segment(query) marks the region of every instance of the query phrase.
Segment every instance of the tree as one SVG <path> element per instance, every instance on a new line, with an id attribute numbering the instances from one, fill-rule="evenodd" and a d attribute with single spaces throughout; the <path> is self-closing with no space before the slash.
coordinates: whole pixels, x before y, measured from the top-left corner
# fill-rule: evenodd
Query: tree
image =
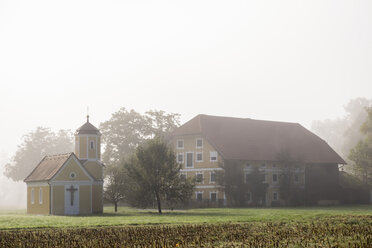
<path id="1" fill-rule="evenodd" d="M 364 184 L 368 185 L 372 185 L 372 107 L 366 109 L 368 116 L 367 120 L 361 126 L 360 130 L 363 135 L 363 139 L 351 150 L 349 155 L 349 159 L 354 162 L 354 171 L 361 179 Z"/>
<path id="2" fill-rule="evenodd" d="M 133 110 L 129 110 L 122 108 L 113 114 L 109 120 L 101 123 L 100 128 L 102 135 L 102 142 L 105 148 L 102 157 L 103 161 L 108 168 L 112 166 L 118 166 L 122 160 L 126 159 L 134 152 L 138 145 L 142 144 L 145 140 L 159 136 L 163 136 L 173 131 L 179 124 L 179 114 L 168 114 L 163 111 L 148 111 L 143 115 Z"/>
<path id="3" fill-rule="evenodd" d="M 265 175 L 261 172 L 257 166 L 253 167 L 253 168 L 252 172 L 246 175 L 246 181 L 247 187 L 249 191 L 251 194 L 251 200 L 253 204 L 254 205 L 258 206 L 260 205 L 264 205 L 266 200 L 265 198 L 266 192 L 268 185 L 267 183 L 264 183 Z"/>
<path id="4" fill-rule="evenodd" d="M 125 176 L 124 171 L 118 167 L 112 167 L 107 174 L 105 186 L 104 191 L 104 199 L 111 203 L 115 204 L 114 205 L 115 212 L 117 212 L 117 207 L 119 202 L 123 200 L 124 200 L 126 191 Z"/>
<path id="5" fill-rule="evenodd" d="M 304 204 L 304 185 L 300 185 L 296 182 L 295 177 L 303 176 L 305 174 L 299 171 L 306 169 L 304 163 L 298 162 L 302 160 L 298 158 L 297 161 L 291 157 L 290 153 L 286 150 L 280 152 L 277 156 L 277 160 L 280 161 L 279 189 L 279 193 L 281 198 L 285 201 L 287 205 L 299 205 Z"/>
<path id="6" fill-rule="evenodd" d="M 249 199 L 248 198 L 249 192 L 251 196 L 251 200 L 253 205 L 260 205 L 264 203 L 264 197 L 266 192 L 267 184 L 264 183 L 264 175 L 257 167 L 253 167 L 253 170 L 245 173 L 244 168 L 245 164 L 240 161 L 231 160 L 227 160 L 221 166 L 224 170 L 217 174 L 217 183 L 224 188 L 228 204 L 228 205 L 236 207 L 246 206 Z"/>
<path id="7" fill-rule="evenodd" d="M 23 141 L 21 145 L 19 145 L 17 150 L 14 156 L 12 157 L 10 162 L 5 165 L 5 175 L 15 181 L 23 180 L 33 169 L 40 161 L 45 155 L 64 153 L 71 152 L 73 149 L 73 135 L 71 131 L 67 130 L 60 130 L 58 133 L 52 132 L 50 128 L 38 127 L 35 130 L 23 136 Z"/>
<path id="8" fill-rule="evenodd" d="M 124 164 L 128 177 L 128 189 L 131 193 L 128 194 L 128 200 L 131 205 L 145 207 L 150 205 L 155 198 L 159 214 L 162 214 L 162 203 L 166 200 L 174 202 L 179 200 L 184 202 L 190 199 L 193 189 L 193 185 L 191 181 L 180 177 L 180 165 L 176 161 L 176 155 L 161 138 L 157 137 L 138 146 L 132 157 Z"/>

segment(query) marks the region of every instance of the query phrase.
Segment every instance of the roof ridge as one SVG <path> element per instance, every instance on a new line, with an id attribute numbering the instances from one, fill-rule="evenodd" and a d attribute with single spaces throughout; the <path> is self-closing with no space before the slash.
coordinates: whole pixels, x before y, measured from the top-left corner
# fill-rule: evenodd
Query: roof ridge
<path id="1" fill-rule="evenodd" d="M 301 125 L 300 123 L 296 122 L 283 121 L 273 120 L 256 119 L 245 117 L 247 118 L 239 117 L 224 116 L 214 115 L 200 114 L 197 116 L 203 116 L 209 118 L 207 117 L 218 118 L 234 119 L 243 120 L 248 120 L 264 122 L 281 123 L 293 124 L 297 124 Z"/>
<path id="2" fill-rule="evenodd" d="M 44 156 L 49 158 L 54 157 L 58 157 L 61 156 L 59 157 L 63 156 L 72 155 L 70 154 L 74 152 L 66 152 L 68 153 L 64 153 L 49 155 Z"/>

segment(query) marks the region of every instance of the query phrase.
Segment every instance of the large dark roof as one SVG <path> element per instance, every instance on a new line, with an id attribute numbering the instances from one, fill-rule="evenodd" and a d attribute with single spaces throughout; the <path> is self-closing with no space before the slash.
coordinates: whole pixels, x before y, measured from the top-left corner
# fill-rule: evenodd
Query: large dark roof
<path id="1" fill-rule="evenodd" d="M 219 152 L 224 159 L 263 161 L 276 161 L 280 160 L 280 156 L 283 152 L 287 153 L 295 160 L 310 163 L 328 163 L 345 164 L 345 162 L 326 142 L 299 124 L 295 123 L 280 122 L 238 118 L 203 115 L 198 115 L 174 131 L 172 136 L 199 134 L 205 137 L 208 142 Z"/>
<path id="2" fill-rule="evenodd" d="M 79 134 L 89 134 L 100 135 L 100 133 L 99 129 L 98 129 L 93 125 L 89 122 L 89 115 L 87 118 L 87 122 L 79 128 L 77 129 L 76 133 Z"/>

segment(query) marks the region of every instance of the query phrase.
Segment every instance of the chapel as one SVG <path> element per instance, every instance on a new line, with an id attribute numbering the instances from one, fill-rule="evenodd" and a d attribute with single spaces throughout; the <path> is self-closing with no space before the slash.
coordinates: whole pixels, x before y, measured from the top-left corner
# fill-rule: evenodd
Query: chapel
<path id="1" fill-rule="evenodd" d="M 24 180 L 27 185 L 27 213 L 32 214 L 71 215 L 81 215 L 98 214 L 103 212 L 103 173 L 104 165 L 101 161 L 101 134 L 99 130 L 89 122 L 89 116 L 88 114 L 86 123 L 76 130 L 75 135 L 75 152 L 53 155 L 47 155 L 37 164 L 33 170 Z"/>

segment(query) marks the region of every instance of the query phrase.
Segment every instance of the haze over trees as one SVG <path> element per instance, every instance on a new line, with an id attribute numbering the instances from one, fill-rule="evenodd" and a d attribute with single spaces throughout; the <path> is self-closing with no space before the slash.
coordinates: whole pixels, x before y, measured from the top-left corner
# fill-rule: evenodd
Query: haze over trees
<path id="1" fill-rule="evenodd" d="M 185 204 L 191 197 L 194 185 L 190 179 L 180 177 L 180 172 L 181 166 L 176 160 L 175 152 L 159 137 L 149 140 L 137 147 L 135 152 L 128 161 L 123 164 L 127 174 L 126 183 L 127 181 L 126 194 L 127 201 L 133 206 L 142 207 L 152 206 L 155 200 L 159 214 L 162 213 L 163 202 L 167 202 L 171 208 L 177 203 L 181 203 Z"/>
<path id="2" fill-rule="evenodd" d="M 5 165 L 5 170 L 4 175 L 16 181 L 22 180 L 29 174 L 45 155 L 52 154 L 65 153 L 73 151 L 73 133 L 69 130 L 59 130 L 58 132 L 54 132 L 49 128 L 41 127 L 37 127 L 36 129 L 23 136 L 23 140 L 15 154 L 11 159 L 10 162 Z"/>
<path id="3" fill-rule="evenodd" d="M 363 135 L 360 131 L 360 127 L 366 119 L 367 117 L 366 107 L 367 108 L 372 106 L 372 99 L 360 98 L 356 98 L 351 100 L 344 108 L 346 113 L 347 114 L 343 117 L 335 119 L 317 120 L 313 122 L 311 127 L 312 131 L 328 142 L 335 151 L 339 153 L 349 164 L 350 160 L 348 160 L 349 153 L 352 148 L 361 140 Z"/>
<path id="4" fill-rule="evenodd" d="M 102 142 L 104 146 L 104 152 L 102 155 L 102 160 L 108 168 L 119 165 L 121 161 L 129 157 L 136 149 L 138 145 L 143 143 L 145 140 L 153 138 L 157 136 L 161 137 L 167 135 L 180 125 L 179 121 L 180 115 L 173 113 L 167 113 L 163 111 L 159 111 L 153 110 L 149 111 L 144 114 L 140 114 L 134 110 L 128 110 L 122 107 L 120 110 L 112 114 L 111 118 L 100 125 L 100 130 L 102 134 Z"/>
<path id="5" fill-rule="evenodd" d="M 372 186 L 372 107 L 367 109 L 368 116 L 366 120 L 361 127 L 360 130 L 362 134 L 362 138 L 355 147 L 350 150 L 349 158 L 353 163 L 354 167 L 354 171 L 358 177 L 362 180 L 363 184 Z"/>

